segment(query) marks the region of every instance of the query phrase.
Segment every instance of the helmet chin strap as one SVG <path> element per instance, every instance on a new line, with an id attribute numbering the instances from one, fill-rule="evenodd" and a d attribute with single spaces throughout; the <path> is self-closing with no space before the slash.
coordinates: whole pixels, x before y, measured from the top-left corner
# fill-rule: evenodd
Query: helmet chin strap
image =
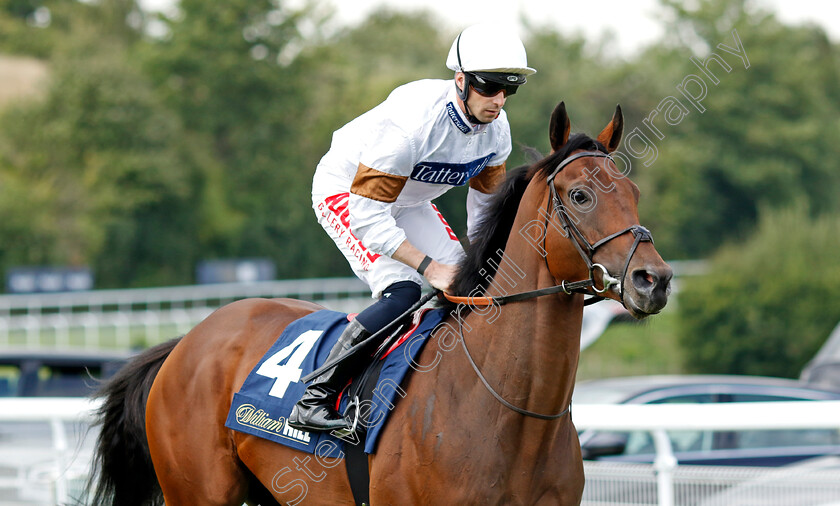
<path id="1" fill-rule="evenodd" d="M 476 124 L 486 124 L 490 122 L 481 121 L 473 115 L 470 109 L 468 104 L 469 90 L 470 86 L 469 83 L 469 79 L 464 73 L 465 77 L 464 85 L 465 89 L 463 90 L 458 87 L 457 80 L 455 83 L 457 93 L 459 97 L 463 103 L 467 118 L 471 123 Z"/>
<path id="2" fill-rule="evenodd" d="M 470 110 L 468 103 L 468 99 L 470 88 L 470 78 L 468 74 L 463 71 L 463 66 L 461 62 L 460 47 L 460 39 L 463 32 L 458 36 L 456 43 L 456 48 L 458 63 L 458 67 L 464 76 L 464 88 L 462 91 L 458 86 L 457 80 L 455 80 L 456 91 L 460 99 L 462 100 L 467 117 L 470 122 L 474 124 L 485 124 L 488 122 L 484 122 L 475 117 Z"/>
<path id="3" fill-rule="evenodd" d="M 480 121 L 482 120 L 480 120 L 472 114 L 466 101 L 464 103 L 466 111 L 466 114 L 469 121 L 474 124 L 487 124 L 491 122 Z"/>

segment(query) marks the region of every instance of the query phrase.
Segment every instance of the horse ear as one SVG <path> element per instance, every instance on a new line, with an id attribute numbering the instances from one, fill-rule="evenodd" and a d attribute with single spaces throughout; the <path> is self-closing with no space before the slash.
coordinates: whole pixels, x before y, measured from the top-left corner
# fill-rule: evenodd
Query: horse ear
<path id="1" fill-rule="evenodd" d="M 616 109 L 611 121 L 597 137 L 597 141 L 604 145 L 610 153 L 616 150 L 620 143 L 623 131 L 624 124 L 622 111 L 620 105 L 616 105 Z"/>
<path id="2" fill-rule="evenodd" d="M 552 152 L 558 151 L 568 140 L 570 133 L 570 121 L 567 114 L 564 102 L 561 101 L 555 108 L 551 116 L 549 133 Z"/>

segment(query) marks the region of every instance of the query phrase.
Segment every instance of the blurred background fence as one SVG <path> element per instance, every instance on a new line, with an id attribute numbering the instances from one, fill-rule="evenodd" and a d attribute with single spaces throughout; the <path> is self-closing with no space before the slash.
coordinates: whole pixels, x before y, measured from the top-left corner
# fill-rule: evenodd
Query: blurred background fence
<path id="1" fill-rule="evenodd" d="M 740 430 L 775 431 L 783 429 L 840 429 L 840 401 L 794 401 L 706 404 L 596 405 L 576 404 L 574 418 L 576 430 L 635 431 L 649 431 L 655 444 L 656 456 L 652 464 L 585 461 L 586 484 L 582 506 L 616 506 L 620 505 L 655 506 L 834 506 L 840 503 L 840 456 L 829 456 L 784 467 L 760 467 L 680 465 L 675 455 L 672 440 L 673 431 L 708 430 Z"/>
<path id="2" fill-rule="evenodd" d="M 285 297 L 313 301 L 335 311 L 358 312 L 372 302 L 369 288 L 356 277 L 249 282 L 245 283 L 221 283 L 187 286 L 49 293 L 15 294 L 0 295 L 0 347 L 51 348 L 140 348 L 150 346 L 185 333 L 219 307 L 234 301 L 253 297 L 272 298 Z M 616 308 L 609 308 L 604 315 L 592 313 L 584 330 L 584 346 L 594 341 L 616 314 Z M 706 267 L 703 261 L 678 261 L 671 263 L 677 278 L 702 274 Z"/>
<path id="3" fill-rule="evenodd" d="M 150 346 L 185 333 L 220 306 L 240 299 L 256 297 L 272 298 L 287 297 L 313 301 L 333 310 L 349 312 L 359 311 L 371 302 L 369 288 L 355 277 L 273 281 L 249 283 L 225 283 L 206 285 L 40 294 L 0 295 L 0 346 L 15 347 L 41 347 L 126 348 Z"/>

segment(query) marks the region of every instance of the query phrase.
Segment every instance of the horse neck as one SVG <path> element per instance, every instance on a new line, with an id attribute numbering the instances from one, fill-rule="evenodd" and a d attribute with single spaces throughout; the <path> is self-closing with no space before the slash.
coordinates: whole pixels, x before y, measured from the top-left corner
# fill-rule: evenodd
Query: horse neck
<path id="1" fill-rule="evenodd" d="M 555 294 L 507 304 L 479 312 L 475 311 L 464 321 L 474 328 L 465 338 L 479 367 L 495 378 L 490 384 L 502 385 L 498 392 L 505 398 L 526 409 L 547 414 L 560 412 L 570 403 L 578 363 L 583 309 L 583 297 Z M 530 224 L 545 222 L 538 212 L 539 205 L 526 209 L 522 205 L 496 273 L 487 291 L 487 295 L 504 295 L 553 286 L 558 283 L 549 271 L 545 259 L 520 231 Z M 574 265 L 580 260 L 569 242 L 569 251 L 551 251 L 563 257 L 574 258 Z"/>

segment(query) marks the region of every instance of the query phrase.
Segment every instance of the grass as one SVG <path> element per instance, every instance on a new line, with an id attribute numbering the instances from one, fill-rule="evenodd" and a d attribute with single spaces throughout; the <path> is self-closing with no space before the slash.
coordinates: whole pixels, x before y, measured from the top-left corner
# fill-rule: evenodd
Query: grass
<path id="1" fill-rule="evenodd" d="M 578 380 L 637 375 L 662 374 L 678 374 L 683 373 L 682 353 L 676 340 L 678 320 L 677 310 L 670 308 L 657 315 L 641 322 L 633 321 L 616 321 L 609 326 L 601 337 L 581 353 L 577 376 Z"/>
<path id="2" fill-rule="evenodd" d="M 662 374 L 678 374 L 683 372 L 682 352 L 676 341 L 678 318 L 676 308 L 669 307 L 662 313 L 641 322 L 623 320 L 612 323 L 598 340 L 581 353 L 577 378 L 579 380 L 635 375 Z M 89 333 L 77 328 L 58 333 L 53 329 L 43 329 L 32 336 L 23 331 L 13 331 L 0 337 L 0 346 L 25 347 L 64 348 L 142 349 L 183 334 L 186 330 L 169 324 L 159 327 L 147 328 L 143 326 L 134 326 L 117 331 L 112 327 L 103 327 Z"/>
<path id="3" fill-rule="evenodd" d="M 78 328 L 74 328 L 59 332 L 54 329 L 45 328 L 30 335 L 23 331 L 12 331 L 0 337 L 0 347 L 21 348 L 68 349 L 144 349 L 184 334 L 185 330 L 174 325 L 147 326 L 133 326 L 129 328 L 122 328 L 118 331 L 113 327 L 104 327 L 93 329 L 89 332 Z"/>

